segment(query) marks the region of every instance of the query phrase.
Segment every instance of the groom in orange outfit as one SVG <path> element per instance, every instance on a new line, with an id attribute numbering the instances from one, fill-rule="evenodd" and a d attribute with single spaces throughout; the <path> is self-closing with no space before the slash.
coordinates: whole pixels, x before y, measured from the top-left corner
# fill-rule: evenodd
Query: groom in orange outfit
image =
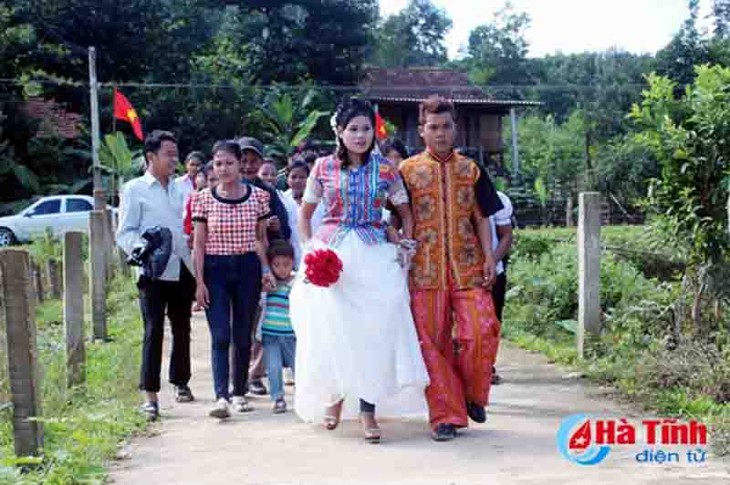
<path id="1" fill-rule="evenodd" d="M 501 209 L 502 205 L 486 171 L 475 162 L 454 151 L 456 132 L 456 113 L 452 103 L 438 96 L 431 96 L 419 106 L 419 132 L 426 145 L 425 151 L 402 162 L 399 168 L 410 194 L 415 226 L 414 237 L 418 242 L 409 277 L 412 310 L 430 380 L 426 393 L 433 440 L 448 441 L 456 437 L 456 429 L 468 425 L 468 417 L 479 423 L 485 422 L 493 366 L 499 345 L 500 323 L 496 317 L 490 290 L 495 278 L 495 262 L 493 257 L 489 216 Z"/>

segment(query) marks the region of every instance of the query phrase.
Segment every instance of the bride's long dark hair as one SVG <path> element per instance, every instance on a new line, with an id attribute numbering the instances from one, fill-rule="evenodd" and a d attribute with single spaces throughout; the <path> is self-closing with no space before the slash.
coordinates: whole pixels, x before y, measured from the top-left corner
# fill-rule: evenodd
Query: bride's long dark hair
<path id="1" fill-rule="evenodd" d="M 373 130 L 375 130 L 375 113 L 371 105 L 368 101 L 357 98 L 351 98 L 342 102 L 338 105 L 335 117 L 336 127 L 344 130 L 352 119 L 359 116 L 364 116 L 369 119 Z M 342 164 L 342 168 L 347 168 L 351 163 L 348 153 L 341 136 L 337 133 L 336 135 L 338 139 L 336 155 Z M 363 156 L 363 164 L 367 163 L 376 142 L 373 135 L 373 142 Z"/>

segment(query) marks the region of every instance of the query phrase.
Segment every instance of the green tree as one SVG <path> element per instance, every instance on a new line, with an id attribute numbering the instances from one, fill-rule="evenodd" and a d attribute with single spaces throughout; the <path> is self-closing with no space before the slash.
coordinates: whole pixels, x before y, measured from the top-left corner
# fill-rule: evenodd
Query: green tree
<path id="1" fill-rule="evenodd" d="M 730 33 L 730 0 L 713 0 L 712 7 L 712 13 L 714 28 L 713 33 L 716 38 L 726 38 Z"/>
<path id="2" fill-rule="evenodd" d="M 688 0 L 689 14 L 678 33 L 672 39 L 668 45 L 657 53 L 657 72 L 675 81 L 679 94 L 684 86 L 692 83 L 695 77 L 695 66 L 706 63 L 711 61 L 708 43 L 698 28 L 697 23 L 699 16 L 699 0 Z"/>
<path id="3" fill-rule="evenodd" d="M 532 78 L 526 58 L 528 51 L 528 44 L 525 38 L 525 33 L 531 22 L 529 15 L 523 12 L 516 12 L 509 1 L 504 7 L 494 14 L 492 22 L 477 27 L 470 32 L 468 47 L 468 57 L 466 63 L 472 79 L 477 85 L 500 84 L 513 84 L 518 85 L 531 84 Z"/>
<path id="4" fill-rule="evenodd" d="M 533 74 L 536 91 L 534 96 L 543 103 L 543 112 L 554 116 L 561 121 L 566 119 L 578 106 L 593 114 L 605 118 L 598 127 L 603 140 L 627 130 L 628 126 L 624 123 L 624 116 L 630 109 L 633 103 L 640 101 L 642 88 L 646 87 L 644 76 L 654 69 L 654 58 L 648 55 L 639 55 L 617 50 L 609 50 L 604 52 L 572 54 L 556 54 L 530 60 L 530 69 Z"/>
<path id="5" fill-rule="evenodd" d="M 371 34 L 377 15 L 377 0 L 277 0 L 246 2 L 245 6 L 236 7 L 230 14 L 236 16 L 236 24 L 231 31 L 234 36 L 243 39 L 246 46 L 245 62 L 249 67 L 252 76 L 256 81 L 266 84 L 274 82 L 287 83 L 296 83 L 305 79 L 334 84 L 354 84 L 359 80 L 363 63 L 371 43 Z"/>
<path id="6" fill-rule="evenodd" d="M 530 180 L 541 178 L 546 186 L 552 188 L 558 185 L 567 187 L 572 186 L 575 179 L 582 171 L 584 160 L 582 141 L 582 133 L 584 129 L 584 121 L 580 112 L 576 112 L 565 122 L 560 124 L 551 116 L 544 117 L 533 115 L 521 119 L 518 125 L 518 137 L 520 144 L 521 171 L 523 176 Z M 511 165 L 511 157 L 507 160 Z M 512 136 L 508 131 L 506 136 Z"/>
<path id="7" fill-rule="evenodd" d="M 520 142 L 520 155 L 521 165 L 519 177 L 513 179 L 509 194 L 519 206 L 537 206 L 542 224 L 548 224 L 556 210 L 562 213 L 564 200 L 575 194 L 585 178 L 585 165 L 583 141 L 584 121 L 581 112 L 577 111 L 561 124 L 550 116 L 531 115 L 521 119 L 518 125 L 518 138 Z M 508 167 L 512 164 L 511 153 L 507 158 Z M 512 135 L 508 128 L 505 134 L 506 140 Z"/>
<path id="8" fill-rule="evenodd" d="M 452 21 L 444 11 L 438 8 L 429 0 L 411 0 L 402 11 L 383 20 L 376 30 L 375 37 L 375 50 L 371 59 L 371 63 L 379 67 L 413 67 L 438 66 L 444 64 L 448 60 L 446 47 L 444 41 L 445 36 L 452 27 Z"/>
<path id="9" fill-rule="evenodd" d="M 206 46 L 220 13 L 207 2 L 196 0 L 132 0 L 121 2 L 109 0 L 61 0 L 21 1 L 15 0 L 16 7 L 23 20 L 34 26 L 40 38 L 47 39 L 65 49 L 67 55 L 60 57 L 37 56 L 36 61 L 45 66 L 47 71 L 75 80 L 83 80 L 88 77 L 87 48 L 94 45 L 98 51 L 97 69 L 101 80 L 129 81 L 167 81 L 187 79 L 189 70 L 188 58 L 198 49 Z"/>
<path id="10" fill-rule="evenodd" d="M 685 281 L 690 281 L 693 291 L 691 318 L 697 333 L 703 337 L 711 337 L 722 321 L 718 318 L 703 318 L 702 309 L 707 307 L 708 298 L 716 305 L 720 302 L 729 303 L 730 297 L 726 284 L 729 271 L 727 258 L 730 241 L 728 236 L 727 203 L 730 173 L 730 93 L 727 88 L 730 83 L 730 68 L 702 66 L 695 69 L 696 78 L 683 95 L 676 97 L 676 83 L 668 78 L 655 75 L 649 77 L 650 88 L 644 95 L 643 101 L 632 109 L 631 116 L 638 126 L 637 140 L 653 153 L 661 166 L 661 174 L 651 182 L 647 201 L 648 207 L 656 217 L 656 225 L 661 228 L 666 243 L 686 250 L 688 265 Z"/>
<path id="11" fill-rule="evenodd" d="M 599 145 L 594 157 L 594 171 L 597 189 L 619 203 L 623 210 L 629 210 L 633 213 L 640 211 L 641 202 L 646 196 L 647 192 L 648 180 L 659 175 L 659 167 L 656 159 L 650 150 L 636 141 L 634 133 L 621 135 Z"/>

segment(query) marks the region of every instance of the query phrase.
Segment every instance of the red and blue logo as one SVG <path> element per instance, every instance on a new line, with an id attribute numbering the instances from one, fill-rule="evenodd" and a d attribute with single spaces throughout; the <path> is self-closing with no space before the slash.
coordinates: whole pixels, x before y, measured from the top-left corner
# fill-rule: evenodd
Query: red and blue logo
<path id="1" fill-rule="evenodd" d="M 596 465 L 602 462 L 609 454 L 611 447 L 606 445 L 599 446 L 595 444 L 592 433 L 591 424 L 591 420 L 584 415 L 575 415 L 565 418 L 562 422 L 557 435 L 557 443 L 558 449 L 562 456 L 573 463 L 583 466 L 587 466 Z"/>
<path id="2" fill-rule="evenodd" d="M 589 466 L 596 465 L 604 461 L 614 447 L 640 447 L 635 456 L 635 462 L 642 464 L 668 464 L 677 463 L 697 464 L 705 462 L 707 455 L 706 448 L 708 441 L 708 433 L 706 425 L 695 420 L 683 422 L 670 418 L 642 420 L 637 426 L 625 418 L 617 419 L 590 418 L 585 415 L 579 414 L 567 417 L 562 421 L 557 434 L 557 446 L 560 453 L 566 460 L 581 466 Z M 638 439 L 641 431 L 642 439 Z"/>

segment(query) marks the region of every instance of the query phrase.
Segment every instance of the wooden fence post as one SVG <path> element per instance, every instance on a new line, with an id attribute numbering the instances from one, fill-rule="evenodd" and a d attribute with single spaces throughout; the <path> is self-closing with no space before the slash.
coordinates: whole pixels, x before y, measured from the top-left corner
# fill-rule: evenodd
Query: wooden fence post
<path id="1" fill-rule="evenodd" d="M 113 214 L 110 210 L 106 209 L 104 211 L 105 244 L 106 268 L 106 275 L 107 283 L 113 279 L 116 269 L 116 265 L 117 261 L 115 256 L 114 247 L 114 234 L 113 229 L 114 223 L 113 218 Z"/>
<path id="2" fill-rule="evenodd" d="M 105 217 L 104 211 L 95 210 L 90 212 L 89 248 L 90 274 L 89 284 L 91 296 L 93 335 L 94 340 L 107 340 L 106 296 L 107 290 L 106 267 L 107 263 Z"/>
<path id="3" fill-rule="evenodd" d="M 27 251 L 16 249 L 2 249 L 0 253 L 0 305 L 6 328 L 8 365 L 13 406 L 13 428 L 15 452 L 17 456 L 38 456 L 43 447 L 43 427 L 41 422 L 33 418 L 41 417 L 41 390 L 38 375 L 38 369 L 35 318 L 31 292 L 30 259 Z"/>
<path id="4" fill-rule="evenodd" d="M 127 256 L 125 252 L 121 248 L 117 248 L 115 252 L 119 259 L 119 265 L 121 273 L 124 277 L 131 277 L 132 275 L 131 267 L 127 263 Z"/>
<path id="5" fill-rule="evenodd" d="M 573 200 L 572 195 L 569 195 L 566 201 L 566 227 L 574 227 L 573 218 Z"/>
<path id="6" fill-rule="evenodd" d="M 596 335 L 601 333 L 600 281 L 600 262 L 601 252 L 600 237 L 601 215 L 601 195 L 596 192 L 585 192 L 580 194 L 579 202 L 578 245 L 579 296 L 577 344 L 579 357 L 583 357 L 585 332 Z"/>
<path id="7" fill-rule="evenodd" d="M 112 221 L 113 221 L 111 238 L 112 250 L 116 257 L 117 261 L 117 266 L 123 277 L 132 277 L 132 272 L 131 267 L 127 263 L 127 255 L 116 243 L 116 230 L 117 232 L 119 222 L 118 215 L 112 212 Z"/>
<path id="8" fill-rule="evenodd" d="M 61 299 L 63 291 L 61 270 L 59 262 L 53 259 L 48 259 L 46 263 L 46 267 L 48 278 L 51 297 L 53 299 Z"/>
<path id="9" fill-rule="evenodd" d="M 43 277 L 41 269 L 38 263 L 31 261 L 32 268 L 32 272 L 34 277 L 34 284 L 36 296 L 36 301 L 41 304 L 45 299 L 45 290 L 43 281 Z"/>
<path id="10" fill-rule="evenodd" d="M 85 375 L 84 311 L 83 288 L 83 273 L 82 242 L 83 234 L 79 232 L 67 232 L 64 236 L 63 263 L 64 287 L 64 321 L 66 340 L 66 351 L 67 381 L 69 388 L 84 383 Z"/>

